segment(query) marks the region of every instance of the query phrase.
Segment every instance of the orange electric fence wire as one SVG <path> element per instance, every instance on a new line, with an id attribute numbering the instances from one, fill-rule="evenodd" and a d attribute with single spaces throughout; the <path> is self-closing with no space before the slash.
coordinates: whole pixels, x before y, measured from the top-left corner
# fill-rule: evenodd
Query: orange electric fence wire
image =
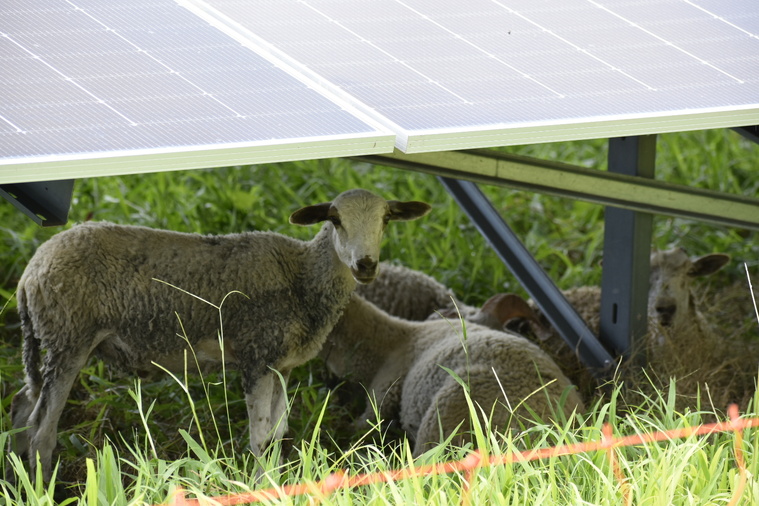
<path id="1" fill-rule="evenodd" d="M 376 483 L 398 481 L 416 477 L 463 472 L 465 481 L 462 504 L 468 504 L 468 495 L 474 472 L 478 468 L 551 458 L 574 454 L 605 450 L 609 459 L 614 474 L 619 483 L 624 504 L 632 504 L 632 496 L 629 484 L 618 462 L 614 452 L 616 448 L 722 432 L 735 432 L 735 460 L 741 477 L 729 505 L 736 505 L 742 495 L 746 482 L 746 472 L 742 446 L 742 430 L 759 426 L 759 418 L 740 419 L 737 405 L 730 405 L 727 410 L 731 421 L 706 424 L 692 427 L 613 438 L 610 424 L 604 424 L 601 440 L 491 456 L 484 458 L 480 451 L 475 451 L 462 460 L 430 465 L 383 472 L 359 474 L 351 477 L 340 471 L 327 476 L 324 480 L 259 490 L 246 493 L 208 498 L 201 500 L 185 498 L 184 490 L 178 489 L 168 503 L 172 506 L 200 506 L 204 504 L 232 505 L 253 503 L 293 496 L 312 494 L 327 495 L 338 489 L 354 488 Z"/>

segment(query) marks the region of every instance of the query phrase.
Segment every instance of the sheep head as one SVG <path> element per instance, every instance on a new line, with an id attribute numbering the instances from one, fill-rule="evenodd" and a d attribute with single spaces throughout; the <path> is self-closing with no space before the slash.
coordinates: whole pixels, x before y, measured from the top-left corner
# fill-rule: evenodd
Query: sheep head
<path id="1" fill-rule="evenodd" d="M 405 221 L 417 219 L 427 214 L 431 208 L 429 204 L 415 201 L 402 202 L 393 200 L 386 200 L 366 190 L 354 189 L 339 194 L 332 202 L 322 203 L 305 207 L 291 214 L 290 223 L 301 225 L 309 225 L 329 220 L 333 229 L 333 242 L 336 253 L 341 261 L 350 268 L 355 281 L 365 284 L 372 282 L 378 274 L 381 242 L 386 225 L 391 221 Z"/>
<path id="2" fill-rule="evenodd" d="M 695 259 L 690 259 L 683 248 L 675 248 L 667 251 L 657 251 L 651 254 L 650 263 L 650 283 L 648 309 L 650 317 L 655 318 L 662 327 L 677 327 L 681 324 L 685 324 L 696 316 L 696 309 L 692 299 L 691 288 L 692 280 L 696 277 L 711 275 L 719 270 L 730 261 L 730 256 L 722 253 L 709 254 Z"/>

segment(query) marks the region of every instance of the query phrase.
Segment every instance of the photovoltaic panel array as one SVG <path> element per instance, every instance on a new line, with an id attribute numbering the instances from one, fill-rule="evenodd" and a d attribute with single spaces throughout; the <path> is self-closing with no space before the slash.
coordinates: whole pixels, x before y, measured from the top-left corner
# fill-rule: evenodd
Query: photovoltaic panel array
<path id="1" fill-rule="evenodd" d="M 316 91 L 171 0 L 3 0 L 0 9 L 0 183 L 77 177 L 81 176 L 312 158 L 392 151 L 393 134 L 371 124 Z"/>
<path id="2" fill-rule="evenodd" d="M 428 151 L 663 132 L 759 123 L 759 2 L 753 0 L 489 0 L 188 0 L 194 11 L 224 24 L 235 37 L 254 41 L 263 52 L 271 53 L 313 80 L 332 88 L 342 99 L 373 115 L 398 134 L 397 147 L 407 152 Z"/>
<path id="3" fill-rule="evenodd" d="M 389 152 L 393 144 L 410 153 L 759 124 L 759 2 L 748 0 L 346 0 L 5 0 L 0 8 L 0 183 Z"/>

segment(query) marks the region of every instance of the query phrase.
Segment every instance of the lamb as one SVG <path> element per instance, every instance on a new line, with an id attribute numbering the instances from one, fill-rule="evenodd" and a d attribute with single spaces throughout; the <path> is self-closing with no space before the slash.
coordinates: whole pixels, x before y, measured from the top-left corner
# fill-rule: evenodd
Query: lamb
<path id="1" fill-rule="evenodd" d="M 706 321 L 697 303 L 698 299 L 691 282 L 698 277 L 709 276 L 722 269 L 730 260 L 730 256 L 722 253 L 714 253 L 691 259 L 683 248 L 674 248 L 666 251 L 654 252 L 651 257 L 650 289 L 648 303 L 648 312 L 657 324 L 664 328 L 679 329 L 695 321 L 700 326 L 706 325 Z M 662 340 L 665 336 L 658 334 L 655 344 L 663 344 Z"/>
<path id="2" fill-rule="evenodd" d="M 485 413 L 492 414 L 492 426 L 504 430 L 519 420 L 531 418 L 529 408 L 542 417 L 551 415 L 560 399 L 564 415 L 569 416 L 573 410 L 584 410 L 583 403 L 569 381 L 554 362 L 534 344 L 518 334 L 494 330 L 477 324 L 466 324 L 466 339 L 462 337 L 458 321 L 445 320 L 414 322 L 391 316 L 356 294 L 351 299 L 342 317 L 330 334 L 320 354 L 329 369 L 338 376 L 363 383 L 371 397 L 379 401 L 379 415 L 383 420 L 400 419 L 401 426 L 415 442 L 414 455 L 422 454 L 428 443 L 440 442 L 438 419 L 445 435 L 450 435 L 470 418 L 462 387 L 442 367 L 449 368 L 471 386 L 471 397 Z M 507 296 L 497 296 L 499 300 L 484 307 L 500 306 L 506 312 L 513 299 Z M 462 442 L 467 438 L 466 434 L 457 434 L 457 441 Z M 368 409 L 362 418 L 370 416 L 372 410 Z"/>
<path id="3" fill-rule="evenodd" d="M 453 291 L 427 274 L 402 266 L 382 261 L 379 275 L 372 284 L 357 286 L 356 291 L 360 296 L 373 303 L 391 315 L 411 321 L 423 321 L 434 315 L 450 318 L 456 318 L 460 315 L 469 321 L 497 328 L 502 325 L 494 319 L 491 313 L 466 304 L 456 297 Z"/>
<path id="4" fill-rule="evenodd" d="M 650 260 L 651 266 L 649 300 L 649 314 L 651 330 L 648 337 L 649 344 L 660 345 L 670 335 L 678 333 L 676 329 L 693 328 L 694 322 L 699 327 L 704 326 L 704 318 L 698 309 L 691 282 L 697 277 L 710 275 L 718 271 L 730 261 L 729 255 L 717 253 L 691 259 L 681 247 L 665 251 L 653 251 Z M 428 317 L 418 317 L 429 309 L 429 319 L 440 316 L 454 317 L 456 312 L 451 301 L 445 306 L 440 302 L 450 290 L 443 285 L 421 273 L 406 268 L 384 269 L 380 276 L 384 278 L 382 284 L 367 290 L 358 289 L 363 295 L 383 309 L 397 316 L 422 320 Z M 578 387 L 584 398 L 590 398 L 597 382 L 575 353 L 551 326 L 534 301 L 529 300 L 530 308 L 517 315 L 510 313 L 499 314 L 495 307 L 483 312 L 457 301 L 462 316 L 466 319 L 496 329 L 502 329 L 513 317 L 522 318 L 530 327 L 532 332 L 526 334 L 534 340 L 561 366 L 563 371 Z M 601 289 L 597 286 L 583 286 L 561 291 L 595 335 L 599 334 Z M 413 304 L 418 308 L 414 314 L 404 312 L 404 308 Z M 415 291 L 414 284 L 418 279 L 423 288 Z"/>
<path id="5" fill-rule="evenodd" d="M 688 327 L 705 325 L 705 318 L 696 303 L 697 298 L 692 285 L 694 278 L 713 274 L 723 268 L 730 260 L 730 256 L 722 253 L 709 254 L 696 258 L 689 258 L 684 249 L 679 247 L 664 251 L 653 251 L 650 257 L 650 284 L 648 300 L 649 332 L 647 339 L 652 345 L 662 345 L 667 337 L 675 336 L 678 330 Z M 585 286 L 562 291 L 569 303 L 575 308 L 594 334 L 598 336 L 600 329 L 600 311 L 601 289 L 596 286 Z M 530 300 L 529 303 L 541 320 L 545 322 L 545 318 L 541 313 L 534 301 Z"/>
<path id="6" fill-rule="evenodd" d="M 366 190 L 354 189 L 340 194 L 331 202 L 304 207 L 291 215 L 290 223 L 304 226 L 325 222 L 312 241 L 302 241 L 271 232 L 255 232 L 218 236 L 206 236 L 107 223 L 84 223 L 56 235 L 37 249 L 20 280 L 17 294 L 24 341 L 25 385 L 13 398 L 11 414 L 14 429 L 28 428 L 16 435 L 12 449 L 27 458 L 33 470 L 38 452 L 44 478 L 49 481 L 59 419 L 75 378 L 92 354 L 133 373 L 151 372 L 154 363 L 171 371 L 183 371 L 184 355 L 191 347 L 203 370 L 219 369 L 222 362 L 239 369 L 249 417 L 250 450 L 259 457 L 271 438 L 280 438 L 286 429 L 285 398 L 273 370 L 279 371 L 286 380 L 291 370 L 315 356 L 346 306 L 357 283 L 370 283 L 377 275 L 381 237 L 389 220 L 414 220 L 430 212 L 428 203 L 388 201 Z M 198 298 L 220 305 L 219 310 Z M 41 349 L 47 350 L 41 365 Z"/>

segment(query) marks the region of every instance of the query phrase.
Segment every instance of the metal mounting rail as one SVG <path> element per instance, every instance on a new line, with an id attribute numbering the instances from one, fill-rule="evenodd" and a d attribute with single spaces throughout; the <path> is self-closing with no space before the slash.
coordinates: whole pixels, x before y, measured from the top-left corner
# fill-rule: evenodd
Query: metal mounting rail
<path id="1" fill-rule="evenodd" d="M 759 198 L 730 194 L 680 185 L 634 176 L 488 150 L 468 150 L 407 155 L 396 150 L 393 154 L 353 157 L 353 159 L 375 164 L 419 171 L 441 176 L 526 190 L 582 200 L 615 207 L 648 213 L 668 215 L 733 227 L 759 230 Z"/>

